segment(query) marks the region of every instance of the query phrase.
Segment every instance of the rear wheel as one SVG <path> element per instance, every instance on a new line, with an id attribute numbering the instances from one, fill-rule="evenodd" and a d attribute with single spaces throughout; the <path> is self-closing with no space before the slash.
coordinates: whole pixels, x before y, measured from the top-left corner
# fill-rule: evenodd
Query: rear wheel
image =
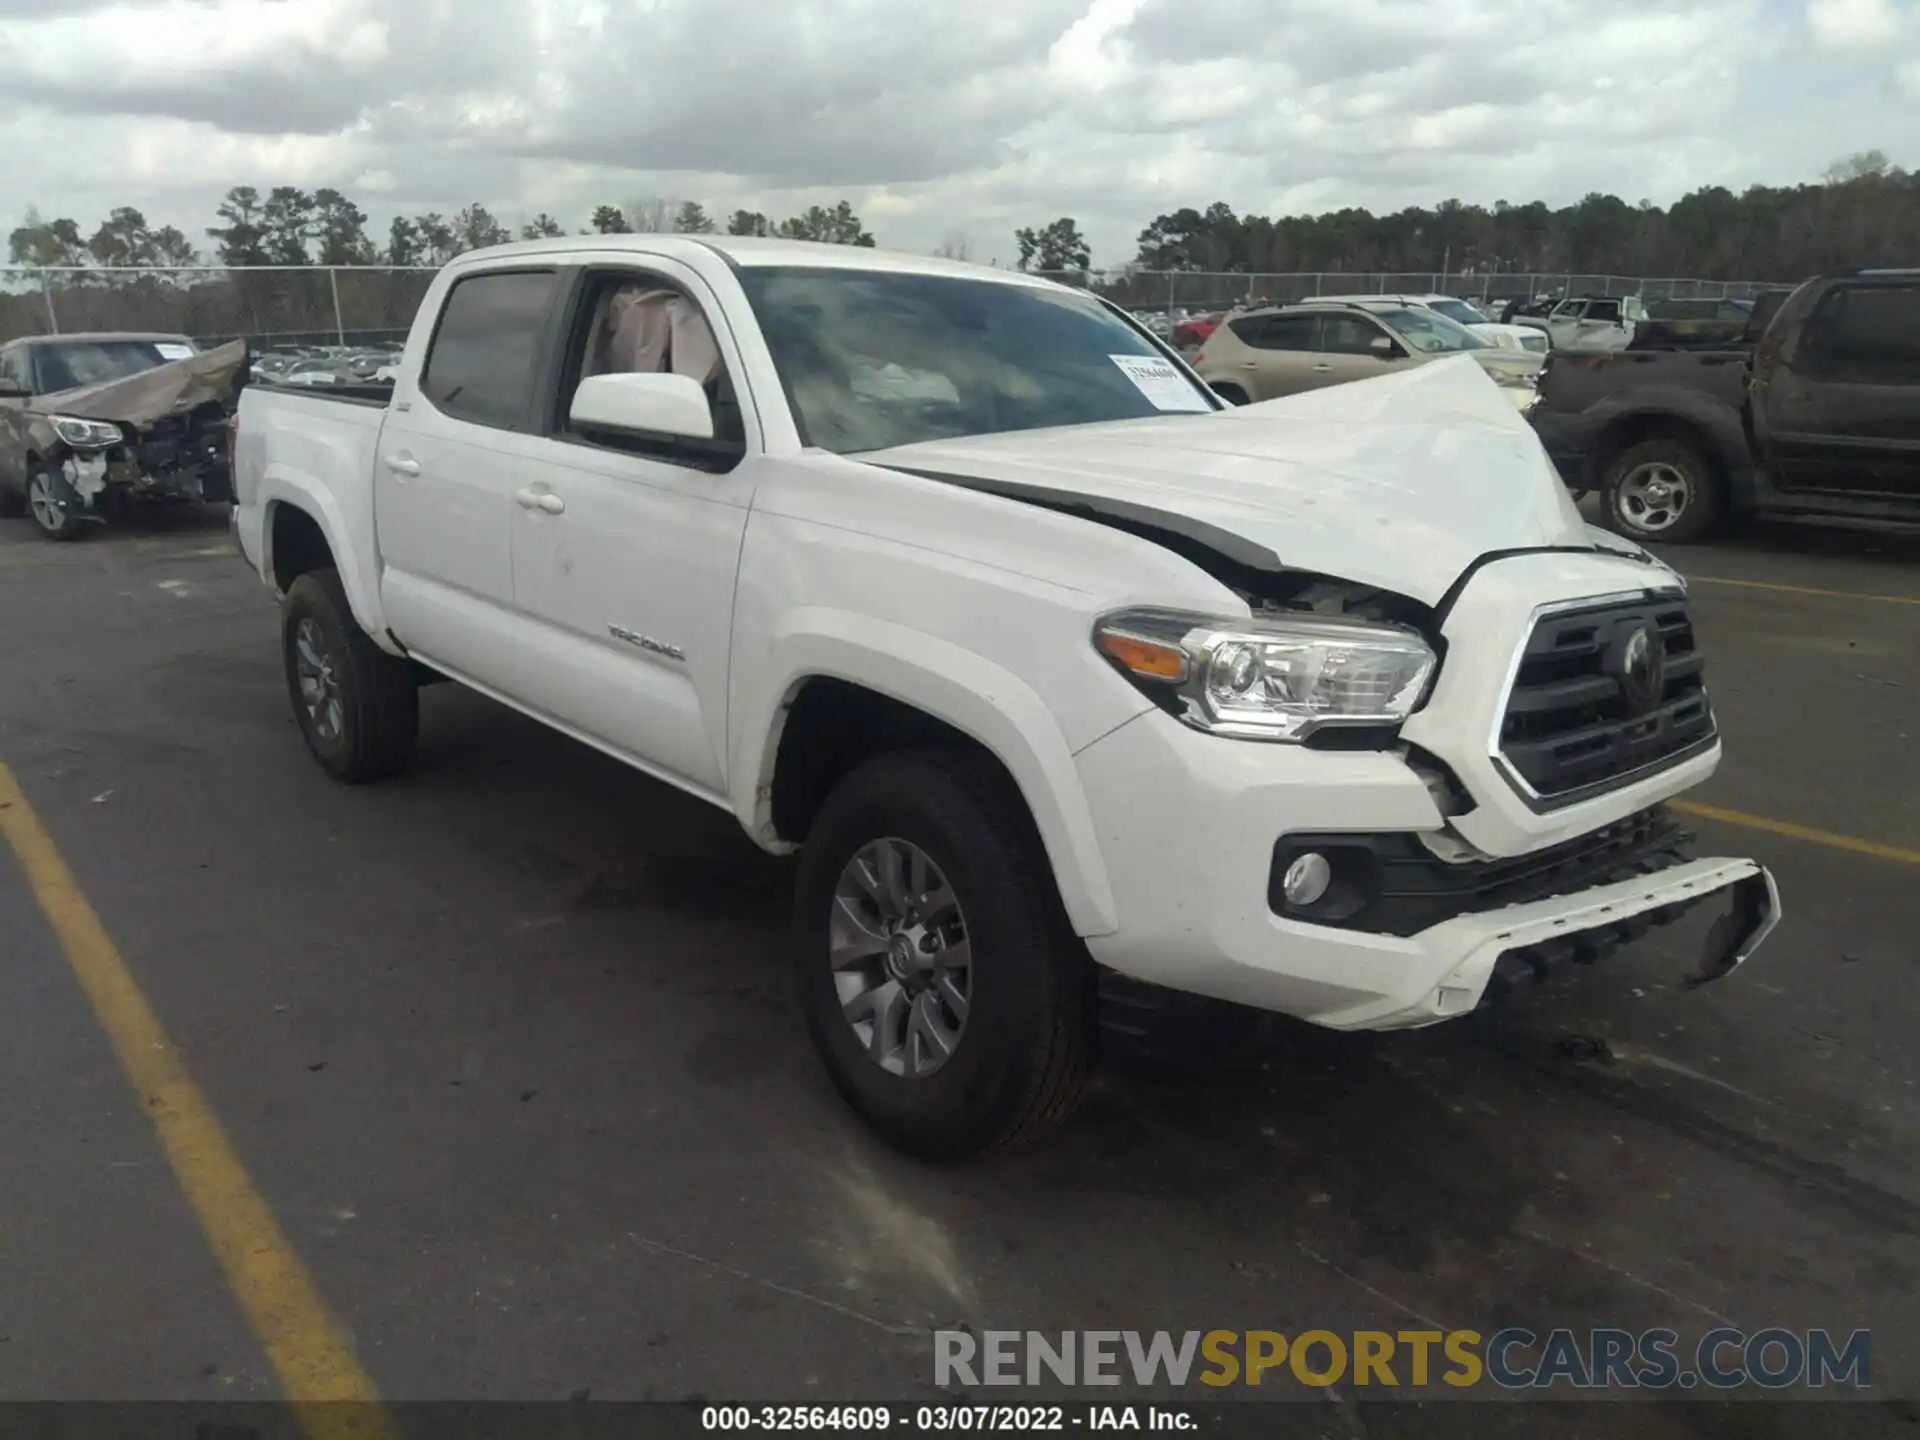
<path id="1" fill-rule="evenodd" d="M 1719 475 L 1708 458 L 1693 443 L 1673 438 L 1656 438 L 1630 447 L 1612 461 L 1601 487 L 1603 513 L 1609 528 L 1639 542 L 1687 543 L 1707 538 L 1719 530 L 1725 510 Z"/>
<path id="2" fill-rule="evenodd" d="M 1045 854 L 1016 788 L 990 759 L 965 750 L 900 751 L 875 758 L 844 779 L 823 805 L 802 853 L 796 900 L 795 982 L 810 1033 L 835 1085 L 851 1106 L 890 1143 L 930 1159 L 966 1156 L 1038 1135 L 1069 1115 L 1082 1091 L 1093 1051 L 1093 970 L 1084 948 L 1067 924 Z"/>
<path id="3" fill-rule="evenodd" d="M 78 514 L 78 497 L 60 474 L 42 461 L 28 473 L 25 500 L 27 510 L 42 535 L 57 542 L 71 541 L 79 536 L 85 527 L 85 522 Z"/>
<path id="4" fill-rule="evenodd" d="M 348 783 L 363 783 L 400 772 L 411 763 L 418 733 L 418 696 L 411 663 L 383 652 L 355 622 L 336 571 L 326 568 L 301 575 L 287 591 L 282 614 L 283 663 L 294 712 L 310 751 L 329 773 Z"/>

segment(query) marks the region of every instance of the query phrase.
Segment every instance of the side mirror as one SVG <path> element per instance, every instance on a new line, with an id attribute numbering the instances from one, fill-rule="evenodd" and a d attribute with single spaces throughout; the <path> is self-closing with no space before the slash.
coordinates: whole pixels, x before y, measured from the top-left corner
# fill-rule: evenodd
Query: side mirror
<path id="1" fill-rule="evenodd" d="M 587 377 L 577 385 L 568 416 L 576 428 L 710 440 L 714 438 L 713 414 L 706 394 L 699 382 L 687 376 L 658 373 L 614 373 Z"/>
<path id="2" fill-rule="evenodd" d="M 1400 351 L 1398 345 L 1389 337 L 1385 335 L 1376 335 L 1370 342 L 1370 349 L 1375 357 L 1385 360 L 1395 358 Z"/>

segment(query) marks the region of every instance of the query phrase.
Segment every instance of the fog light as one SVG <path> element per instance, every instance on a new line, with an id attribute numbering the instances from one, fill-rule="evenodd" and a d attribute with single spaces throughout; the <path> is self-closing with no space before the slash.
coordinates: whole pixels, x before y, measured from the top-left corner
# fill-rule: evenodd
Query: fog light
<path id="1" fill-rule="evenodd" d="M 1283 895 L 1289 905 L 1302 908 L 1313 905 L 1327 893 L 1332 879 L 1331 865 L 1326 857 L 1317 852 L 1308 852 L 1293 860 L 1284 874 L 1282 885 Z"/>

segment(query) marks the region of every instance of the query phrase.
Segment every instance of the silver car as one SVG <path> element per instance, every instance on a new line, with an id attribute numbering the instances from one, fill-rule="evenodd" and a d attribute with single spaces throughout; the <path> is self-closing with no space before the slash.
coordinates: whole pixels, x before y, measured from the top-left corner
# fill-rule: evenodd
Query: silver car
<path id="1" fill-rule="evenodd" d="M 1351 381 L 1376 377 L 1462 353 L 1470 354 L 1523 411 L 1531 407 L 1544 357 L 1537 353 L 1497 347 L 1437 312 L 1384 301 L 1337 304 L 1320 303 L 1260 310 L 1229 318 L 1214 331 L 1194 361 L 1197 372 L 1223 398 L 1240 405 Z"/>

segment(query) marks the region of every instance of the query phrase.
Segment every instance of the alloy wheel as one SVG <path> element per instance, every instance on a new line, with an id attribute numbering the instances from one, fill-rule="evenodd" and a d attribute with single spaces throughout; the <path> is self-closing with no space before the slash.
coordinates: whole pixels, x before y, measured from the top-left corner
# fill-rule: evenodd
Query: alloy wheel
<path id="1" fill-rule="evenodd" d="M 916 1080 L 935 1074 L 953 1056 L 966 1027 L 972 996 L 972 962 L 969 932 L 957 898 L 942 871 L 921 848 L 903 839 L 884 838 L 863 847 L 846 864 L 837 883 L 829 926 L 829 951 L 835 987 L 845 1017 L 870 1058 L 887 1072 Z"/>

